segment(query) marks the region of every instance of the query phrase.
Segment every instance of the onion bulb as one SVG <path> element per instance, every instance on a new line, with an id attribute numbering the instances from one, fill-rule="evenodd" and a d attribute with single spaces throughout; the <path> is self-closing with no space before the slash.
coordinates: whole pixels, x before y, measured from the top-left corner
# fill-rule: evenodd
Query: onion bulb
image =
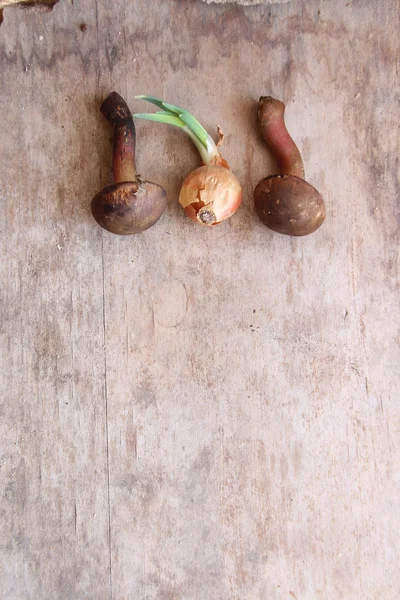
<path id="1" fill-rule="evenodd" d="M 146 100 L 156 105 L 161 111 L 154 113 L 143 113 L 135 114 L 134 117 L 151 120 L 176 126 L 184 130 L 189 136 L 198 150 L 204 165 L 196 169 L 187 176 L 182 185 L 179 197 L 179 201 L 187 216 L 197 223 L 207 226 L 214 226 L 231 217 L 238 209 L 242 200 L 242 188 L 237 178 L 231 171 L 227 162 L 222 157 L 218 148 L 222 144 L 223 134 L 218 127 L 220 141 L 216 145 L 212 138 L 191 113 L 183 109 L 165 102 L 153 96 L 137 96 L 137 98 Z"/>

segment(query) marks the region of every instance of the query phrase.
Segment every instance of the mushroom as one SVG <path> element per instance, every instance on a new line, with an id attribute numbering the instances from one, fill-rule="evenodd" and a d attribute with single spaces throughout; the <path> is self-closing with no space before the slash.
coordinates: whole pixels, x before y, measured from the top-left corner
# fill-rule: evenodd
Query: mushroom
<path id="1" fill-rule="evenodd" d="M 291 236 L 303 236 L 312 233 L 318 229 L 324 221 L 326 212 L 324 202 L 318 191 L 311 185 L 304 180 L 304 167 L 300 152 L 287 131 L 284 121 L 285 106 L 283 102 L 269 97 L 260 97 L 258 105 L 258 122 L 260 132 L 276 159 L 281 174 L 273 175 L 262 179 L 255 188 L 254 197 L 256 212 L 263 223 L 272 230 Z"/>
<path id="2" fill-rule="evenodd" d="M 99 225 L 110 232 L 121 235 L 140 233 L 155 224 L 161 217 L 166 207 L 167 201 L 166 192 L 160 185 L 142 180 L 136 171 L 135 158 L 136 133 L 132 115 L 126 103 L 118 93 L 112 92 L 104 101 L 100 109 L 102 113 L 114 127 L 113 142 L 113 172 L 115 183 L 101 190 L 93 199 L 91 203 L 92 214 Z"/>

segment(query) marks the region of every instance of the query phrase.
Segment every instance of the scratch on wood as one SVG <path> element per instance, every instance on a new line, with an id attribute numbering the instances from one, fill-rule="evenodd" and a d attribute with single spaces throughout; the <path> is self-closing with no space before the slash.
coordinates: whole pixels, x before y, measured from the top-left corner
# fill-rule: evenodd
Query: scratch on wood
<path id="1" fill-rule="evenodd" d="M 107 476 L 107 490 L 108 512 L 108 533 L 109 555 L 109 572 L 110 594 L 110 600 L 112 600 L 112 555 L 111 520 L 111 508 L 110 485 L 110 466 L 109 443 L 108 399 L 107 365 L 107 354 L 106 341 L 107 337 L 106 326 L 105 290 L 105 276 L 104 253 L 104 235 L 102 232 L 102 244 L 101 248 L 102 262 L 102 295 L 103 317 L 103 349 L 104 371 L 104 391 L 105 413 L 105 433 Z"/>

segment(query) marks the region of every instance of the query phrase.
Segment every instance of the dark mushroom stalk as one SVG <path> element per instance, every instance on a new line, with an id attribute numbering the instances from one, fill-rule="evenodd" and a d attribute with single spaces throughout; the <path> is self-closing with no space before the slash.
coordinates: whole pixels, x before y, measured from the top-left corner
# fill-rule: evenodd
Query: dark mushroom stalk
<path id="1" fill-rule="evenodd" d="M 100 110 L 113 126 L 113 173 L 115 183 L 101 190 L 93 199 L 91 203 L 92 214 L 99 225 L 110 232 L 121 235 L 140 233 L 155 224 L 161 217 L 166 207 L 167 201 L 166 192 L 160 185 L 142 180 L 136 171 L 135 156 L 136 136 L 135 127 L 131 113 L 126 103 L 118 93 L 112 92 L 104 101 Z"/>
<path id="2" fill-rule="evenodd" d="M 272 230 L 291 236 L 303 236 L 312 233 L 318 229 L 324 221 L 326 212 L 324 202 L 318 191 L 311 185 L 304 180 L 304 168 L 302 158 L 298 149 L 287 131 L 284 121 L 285 106 L 282 102 L 271 97 L 261 97 L 258 104 L 258 121 L 260 132 L 277 161 L 280 173 L 262 179 L 255 188 L 254 197 L 256 212 L 263 223 Z"/>

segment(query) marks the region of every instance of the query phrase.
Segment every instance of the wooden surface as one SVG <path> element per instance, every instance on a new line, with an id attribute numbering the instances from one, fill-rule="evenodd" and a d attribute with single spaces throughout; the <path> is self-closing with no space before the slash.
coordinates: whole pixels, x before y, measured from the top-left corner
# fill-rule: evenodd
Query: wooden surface
<path id="1" fill-rule="evenodd" d="M 208 5 L 196 0 L 76 0 L 60 1 L 51 13 L 7 9 L 0 31 L 1 149 L 0 178 L 1 359 L 0 482 L 0 595 L 2 600 L 176 600 L 399 600 L 400 586 L 398 299 L 399 105 L 399 2 L 395 0 L 296 0 L 283 5 L 253 8 Z M 138 122 L 138 168 L 143 175 L 166 186 L 170 204 L 160 223 L 140 236 L 120 238 L 102 231 L 90 217 L 90 198 L 111 179 L 111 130 L 98 110 L 102 98 L 115 88 L 137 112 L 148 107 L 134 100 L 136 93 L 154 94 L 191 109 L 209 130 L 220 124 L 226 134 L 224 153 L 244 187 L 244 205 L 234 218 L 214 230 L 203 229 L 186 219 L 176 201 L 182 178 L 200 162 L 181 131 L 151 123 Z M 254 213 L 251 192 L 260 178 L 274 172 L 274 164 L 255 130 L 255 102 L 261 94 L 272 94 L 287 102 L 287 125 L 304 154 L 308 180 L 324 194 L 329 214 L 323 227 L 309 238 L 293 239 L 266 230 Z"/>

